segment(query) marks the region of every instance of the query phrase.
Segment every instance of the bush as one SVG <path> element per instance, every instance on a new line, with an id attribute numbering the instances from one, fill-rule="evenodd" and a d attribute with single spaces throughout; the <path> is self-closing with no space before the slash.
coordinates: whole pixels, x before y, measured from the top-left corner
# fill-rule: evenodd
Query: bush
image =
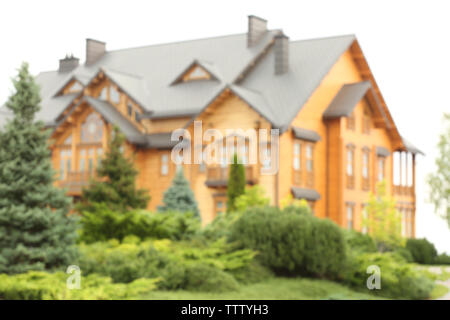
<path id="1" fill-rule="evenodd" d="M 176 240 L 186 239 L 198 233 L 200 229 L 200 221 L 191 213 L 182 213 L 174 212 L 156 213 L 140 210 L 121 212 L 111 211 L 106 204 L 94 204 L 91 212 L 86 211 L 82 212 L 80 239 L 78 240 L 88 243 L 113 239 L 121 240 L 130 235 L 134 235 L 141 239 L 153 238 L 160 239 L 166 238 Z"/>
<path id="2" fill-rule="evenodd" d="M 193 291 L 216 292 L 230 291 L 238 289 L 238 284 L 233 276 L 217 268 L 207 264 L 195 263 L 187 266 L 186 271 L 186 283 L 184 289 Z"/>
<path id="3" fill-rule="evenodd" d="M 437 256 L 437 252 L 433 244 L 424 238 L 425 239 L 407 239 L 406 247 L 410 252 L 413 258 L 414 262 L 421 264 L 430 264 L 434 263 L 435 259 Z"/>
<path id="4" fill-rule="evenodd" d="M 285 275 L 300 275 L 335 278 L 340 275 L 346 257 L 344 237 L 339 227 L 329 220 L 319 219 L 305 213 L 303 209 L 292 207 L 283 211 L 273 207 L 266 207 L 262 208 L 253 208 L 246 211 L 231 227 L 229 241 L 235 241 L 243 247 L 258 251 L 258 260 L 278 274 Z"/>
<path id="5" fill-rule="evenodd" d="M 187 288 L 187 269 L 190 264 L 203 264 L 226 272 L 231 271 L 245 269 L 253 260 L 255 253 L 250 250 L 237 250 L 230 244 L 226 243 L 224 239 L 207 245 L 203 245 L 190 242 L 172 242 L 168 240 L 160 240 L 135 243 L 135 239 L 126 238 L 122 244 L 114 240 L 86 245 L 80 245 L 81 258 L 78 265 L 85 274 L 96 273 L 111 277 L 114 282 L 128 283 L 139 278 L 159 278 L 158 288 L 171 290 Z"/>
<path id="6" fill-rule="evenodd" d="M 345 238 L 348 248 L 354 252 L 363 253 L 377 252 L 376 242 L 369 235 L 353 230 L 349 231 L 345 230 L 344 232 Z"/>
<path id="7" fill-rule="evenodd" d="M 31 272 L 10 276 L 3 274 L 0 275 L 0 300 L 96 300 L 119 299 L 138 299 L 142 294 L 147 293 L 156 288 L 157 279 L 138 279 L 128 284 L 113 284 L 110 278 L 101 276 L 94 274 L 82 277 L 81 288 L 70 290 L 67 288 L 66 281 L 69 275 L 61 272 L 53 273 L 37 272 Z"/>
<path id="8" fill-rule="evenodd" d="M 246 266 L 236 269 L 228 271 L 239 283 L 246 284 L 250 284 L 260 282 L 268 279 L 273 277 L 273 273 L 267 268 L 263 266 L 258 262 L 254 261 Z"/>
<path id="9" fill-rule="evenodd" d="M 386 297 L 401 299 L 425 299 L 429 297 L 434 285 L 433 281 L 427 277 L 425 272 L 416 269 L 414 265 L 405 263 L 404 260 L 393 253 L 365 253 L 354 256 L 352 267 L 347 275 L 346 279 L 347 283 L 359 290 L 363 290 Z M 372 265 L 379 266 L 381 273 L 381 290 L 368 290 L 366 283 L 369 276 L 367 272 L 367 268 Z"/>
<path id="10" fill-rule="evenodd" d="M 441 265 L 450 265 L 450 255 L 444 254 L 444 253 L 437 256 L 436 257 L 434 261 L 434 264 Z"/>

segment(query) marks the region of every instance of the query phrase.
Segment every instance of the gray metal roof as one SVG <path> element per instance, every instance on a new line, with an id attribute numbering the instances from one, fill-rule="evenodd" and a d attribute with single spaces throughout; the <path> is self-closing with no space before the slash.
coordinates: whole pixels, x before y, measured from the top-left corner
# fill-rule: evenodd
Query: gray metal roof
<path id="1" fill-rule="evenodd" d="M 323 119 L 332 119 L 336 118 L 349 116 L 359 101 L 364 97 L 368 90 L 371 86 L 369 81 L 365 81 L 361 82 L 343 85 L 337 94 L 323 114 Z"/>
<path id="2" fill-rule="evenodd" d="M 376 155 L 384 157 L 388 157 L 390 155 L 390 151 L 386 148 L 385 147 L 377 146 L 376 149 Z"/>
<path id="3" fill-rule="evenodd" d="M 37 81 L 41 87 L 42 104 L 45 110 L 50 105 L 58 104 L 57 109 L 64 109 L 65 101 L 53 101 L 55 94 L 61 89 L 62 85 L 75 78 L 84 85 L 101 70 L 146 110 L 153 112 L 152 117 L 164 117 L 198 113 L 226 88 L 230 88 L 276 127 L 287 126 L 338 58 L 351 44 L 356 39 L 353 35 L 301 41 L 290 41 L 289 46 L 290 53 L 289 70 L 286 74 L 275 76 L 273 50 L 269 50 L 265 57 L 238 84 L 234 81 L 244 72 L 273 40 L 280 30 L 269 30 L 256 46 L 247 47 L 247 33 L 234 35 L 112 51 L 108 52 L 92 66 L 81 65 L 71 72 L 63 73 L 57 71 L 41 73 L 37 77 Z M 196 61 L 218 80 L 206 81 L 195 81 L 170 85 L 189 66 Z M 54 121 L 53 112 L 43 112 L 39 117 L 47 123 Z"/>
<path id="4" fill-rule="evenodd" d="M 401 137 L 402 139 L 402 141 L 407 151 L 412 153 L 414 154 L 418 154 L 425 155 L 425 153 L 423 152 L 412 144 L 412 143 L 403 137 Z"/>
<path id="5" fill-rule="evenodd" d="M 93 97 L 84 97 L 85 100 L 110 123 L 114 125 L 118 126 L 121 131 L 129 141 L 138 145 L 146 145 L 147 141 L 145 137 L 131 122 L 121 115 L 119 111 L 112 105 L 108 102 L 92 98 Z"/>
<path id="6" fill-rule="evenodd" d="M 308 200 L 313 201 L 319 200 L 321 197 L 319 193 L 316 190 L 312 189 L 311 189 L 296 187 L 292 186 L 294 187 L 291 187 L 292 195 L 293 193 L 294 198 L 299 199 L 304 199 Z"/>
<path id="7" fill-rule="evenodd" d="M 294 127 L 293 125 L 292 130 L 295 137 L 295 138 L 304 140 L 314 142 L 320 141 L 321 139 L 320 135 L 315 131 L 297 127 Z"/>

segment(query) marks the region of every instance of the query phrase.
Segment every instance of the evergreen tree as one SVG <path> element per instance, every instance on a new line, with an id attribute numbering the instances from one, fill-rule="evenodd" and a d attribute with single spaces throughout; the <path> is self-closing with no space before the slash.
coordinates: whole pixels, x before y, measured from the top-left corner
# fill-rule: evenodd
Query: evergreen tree
<path id="1" fill-rule="evenodd" d="M 246 180 L 245 173 L 245 169 L 242 163 L 238 163 L 238 155 L 234 153 L 233 162 L 230 166 L 228 183 L 227 194 L 227 211 L 232 212 L 237 210 L 236 203 L 237 198 L 245 193 Z"/>
<path id="2" fill-rule="evenodd" d="M 163 196 L 163 204 L 165 205 L 159 207 L 157 211 L 163 212 L 168 211 L 191 212 L 195 214 L 195 216 L 199 217 L 199 212 L 196 199 L 193 192 L 190 187 L 188 180 L 185 177 L 182 169 L 178 169 L 170 187 L 166 191 Z"/>
<path id="3" fill-rule="evenodd" d="M 113 133 L 113 137 L 110 142 L 108 149 L 97 171 L 97 179 L 91 181 L 89 186 L 82 191 L 82 200 L 77 206 L 78 212 L 93 210 L 93 203 L 104 203 L 113 210 L 121 211 L 125 211 L 129 209 L 135 209 L 146 208 L 148 202 L 150 198 L 147 190 L 141 189 L 137 189 L 135 181 L 138 172 L 133 166 L 132 162 L 123 155 L 123 145 L 125 138 L 118 128 L 114 126 Z"/>
<path id="4" fill-rule="evenodd" d="M 13 81 L 15 92 L 10 96 L 6 106 L 13 113 L 13 117 L 0 132 L 0 273 L 21 273 L 31 270 L 53 269 L 59 267 L 64 268 L 74 260 L 76 252 L 74 245 L 76 237 L 76 223 L 73 217 L 68 215 L 71 203 L 71 199 L 65 195 L 64 191 L 56 188 L 53 184 L 56 172 L 52 169 L 51 156 L 48 141 L 50 132 L 44 128 L 44 124 L 35 120 L 35 115 L 40 109 L 40 99 L 38 87 L 28 70 L 28 64 L 24 63 L 18 71 L 18 76 Z"/>

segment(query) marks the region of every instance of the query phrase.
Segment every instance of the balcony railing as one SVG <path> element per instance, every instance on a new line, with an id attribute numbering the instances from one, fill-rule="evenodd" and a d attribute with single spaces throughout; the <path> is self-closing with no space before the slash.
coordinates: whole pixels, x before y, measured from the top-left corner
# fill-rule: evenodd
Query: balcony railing
<path id="1" fill-rule="evenodd" d="M 413 196 L 414 194 L 414 187 L 412 186 L 408 186 L 394 185 L 393 187 L 394 195 L 407 196 Z"/>
<path id="2" fill-rule="evenodd" d="M 206 178 L 207 182 L 206 182 L 208 186 L 215 187 L 226 186 L 229 176 L 229 167 L 208 167 L 206 170 Z M 256 175 L 254 173 L 254 166 L 245 166 L 245 172 L 246 182 L 249 184 L 253 184 L 257 183 L 256 179 Z"/>
<path id="3" fill-rule="evenodd" d="M 75 194 L 80 194 L 82 190 L 82 188 L 87 186 L 92 178 L 95 178 L 95 174 L 96 173 L 87 171 L 85 172 L 71 172 L 67 173 L 66 177 L 58 182 L 59 186 L 68 190 L 68 193 Z"/>

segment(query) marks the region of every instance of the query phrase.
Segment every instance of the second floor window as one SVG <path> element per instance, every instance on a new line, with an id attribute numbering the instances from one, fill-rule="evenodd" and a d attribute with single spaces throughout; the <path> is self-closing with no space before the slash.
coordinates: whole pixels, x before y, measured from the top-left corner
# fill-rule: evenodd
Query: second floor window
<path id="1" fill-rule="evenodd" d="M 347 184 L 346 182 L 347 188 L 353 189 L 354 187 L 354 179 L 355 181 L 354 174 L 354 147 L 353 145 L 349 145 L 348 147 L 347 145 L 346 156 L 346 168 Z"/>
<path id="2" fill-rule="evenodd" d="M 103 130 L 103 122 L 101 118 L 98 114 L 94 112 L 87 116 L 86 120 L 82 123 L 81 128 L 81 143 L 97 143 L 102 142 Z"/>
<path id="3" fill-rule="evenodd" d="M 301 143 L 297 141 L 294 143 L 293 156 L 293 181 L 294 185 L 302 185 L 301 181 L 302 177 L 301 172 Z"/>
<path id="4" fill-rule="evenodd" d="M 362 189 L 365 190 L 369 190 L 370 186 L 369 173 L 369 166 L 370 154 L 368 149 L 363 149 L 362 158 Z"/>
<path id="5" fill-rule="evenodd" d="M 385 177 L 385 157 L 378 157 L 378 181 L 383 181 Z"/>
<path id="6" fill-rule="evenodd" d="M 127 106 L 127 113 L 130 118 L 133 116 L 133 107 L 131 103 L 128 103 Z"/>
<path id="7" fill-rule="evenodd" d="M 347 124 L 347 129 L 350 130 L 355 130 L 355 116 L 353 111 L 347 118 L 346 120 Z"/>
<path id="8" fill-rule="evenodd" d="M 169 156 L 168 154 L 164 154 L 162 155 L 161 156 L 161 175 L 168 175 L 169 171 Z"/>
<path id="9" fill-rule="evenodd" d="M 306 163 L 307 179 L 306 184 L 309 188 L 314 186 L 314 171 L 313 152 L 313 145 L 309 143 L 309 144 L 306 145 Z"/>
<path id="10" fill-rule="evenodd" d="M 120 101 L 120 94 L 118 90 L 113 86 L 110 86 L 110 101 L 115 104 L 118 104 Z"/>

